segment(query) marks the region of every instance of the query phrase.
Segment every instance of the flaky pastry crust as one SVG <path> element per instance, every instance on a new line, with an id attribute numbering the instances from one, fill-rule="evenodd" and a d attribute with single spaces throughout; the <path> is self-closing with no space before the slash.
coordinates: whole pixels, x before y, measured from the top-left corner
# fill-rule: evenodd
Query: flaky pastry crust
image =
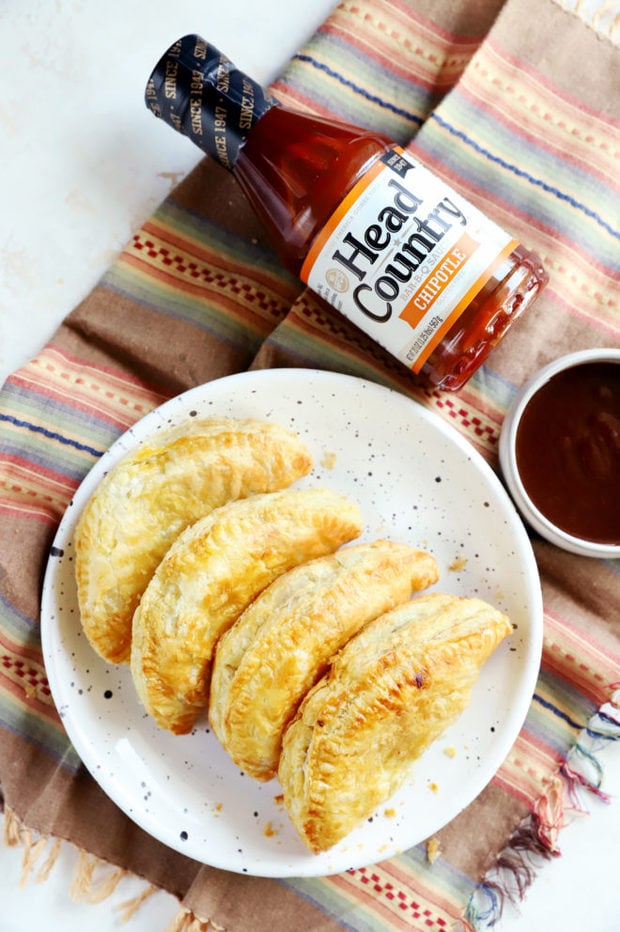
<path id="1" fill-rule="evenodd" d="M 396 791 L 409 776 L 413 761 L 465 710 L 482 665 L 512 629 L 506 616 L 481 600 L 440 594 L 424 594 L 371 622 L 342 649 L 326 675 L 308 693 L 284 736 L 278 775 L 282 785 L 285 807 L 303 842 L 316 853 L 336 844 Z"/>
<path id="2" fill-rule="evenodd" d="M 132 617 L 139 600 L 163 555 L 181 531 L 222 504 L 257 493 L 276 491 L 287 487 L 312 469 L 312 459 L 299 436 L 275 423 L 252 419 L 211 419 L 190 419 L 174 429 L 160 431 L 151 443 L 144 444 L 117 464 L 98 486 L 81 514 L 75 533 L 77 590 L 82 626 L 93 648 L 108 662 L 129 662 Z"/>
<path id="3" fill-rule="evenodd" d="M 159 726 L 178 734 L 190 731 L 198 714 L 207 707 L 211 662 L 216 642 L 263 589 L 283 573 L 295 566 L 335 550 L 361 533 L 362 521 L 358 507 L 348 499 L 328 489 L 313 488 L 261 494 L 223 506 L 182 532 L 163 558 L 146 589 L 133 618 L 131 668 L 138 695 Z"/>
<path id="4" fill-rule="evenodd" d="M 258 596 L 217 644 L 210 691 L 209 714 L 211 726 L 234 761 L 244 772 L 260 780 L 270 780 L 277 772 L 283 732 L 305 694 L 325 671 L 332 655 L 369 621 L 411 597 L 412 593 L 434 584 L 439 576 L 436 561 L 430 554 L 399 543 L 381 540 L 350 546 L 295 568 L 280 577 Z"/>

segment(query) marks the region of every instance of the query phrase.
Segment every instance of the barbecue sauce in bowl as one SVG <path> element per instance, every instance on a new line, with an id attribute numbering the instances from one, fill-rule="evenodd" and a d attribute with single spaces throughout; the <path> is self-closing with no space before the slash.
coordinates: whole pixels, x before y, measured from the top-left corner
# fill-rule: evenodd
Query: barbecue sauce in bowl
<path id="1" fill-rule="evenodd" d="M 592 348 L 571 353 L 553 360 L 536 373 L 519 391 L 506 412 L 499 439 L 499 456 L 502 473 L 508 489 L 522 517 L 533 530 L 558 547 L 578 555 L 606 559 L 620 559 L 620 348 Z"/>
<path id="2" fill-rule="evenodd" d="M 516 432 L 516 463 L 521 481 L 533 505 L 553 524 L 574 537 L 606 544 L 620 545 L 620 365 L 613 362 L 591 362 L 566 369 L 555 374 L 533 394 L 523 411 Z"/>

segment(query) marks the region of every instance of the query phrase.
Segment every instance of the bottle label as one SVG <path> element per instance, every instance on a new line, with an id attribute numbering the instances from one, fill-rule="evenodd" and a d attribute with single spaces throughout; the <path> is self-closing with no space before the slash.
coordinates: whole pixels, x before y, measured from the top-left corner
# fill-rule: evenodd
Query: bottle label
<path id="1" fill-rule="evenodd" d="M 377 161 L 346 196 L 313 243 L 301 270 L 301 278 L 308 286 L 416 373 L 420 371 L 428 357 L 518 242 L 401 148 L 396 146 Z"/>

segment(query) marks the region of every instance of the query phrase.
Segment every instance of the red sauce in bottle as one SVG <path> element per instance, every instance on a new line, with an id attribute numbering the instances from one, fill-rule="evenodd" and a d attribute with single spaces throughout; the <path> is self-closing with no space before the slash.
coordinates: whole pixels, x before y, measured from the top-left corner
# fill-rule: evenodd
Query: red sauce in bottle
<path id="1" fill-rule="evenodd" d="M 266 112 L 257 123 L 240 152 L 233 171 L 252 206 L 262 220 L 284 263 L 296 275 L 312 243 L 343 199 L 377 159 L 389 151 L 393 144 L 387 137 L 359 128 L 313 118 L 281 105 Z M 472 300 L 424 365 L 420 374 L 428 383 L 445 390 L 456 390 L 462 387 L 502 338 L 508 328 L 535 298 L 548 279 L 539 259 L 523 247 L 518 245 Z M 280 144 L 283 137 L 287 140 L 285 148 Z"/>
<path id="2" fill-rule="evenodd" d="M 186 36 L 170 48 L 151 75 L 146 92 L 147 105 L 176 129 L 185 134 L 234 174 L 286 267 L 303 278 L 322 297 L 327 310 L 334 306 L 433 386 L 451 391 L 461 388 L 548 281 L 539 259 L 497 227 L 415 160 L 381 134 L 334 121 L 316 118 L 279 104 L 201 37 Z M 317 244 L 335 230 L 345 204 L 357 223 L 320 257 Z M 383 171 L 373 202 L 367 187 Z M 364 200 L 370 204 L 367 215 L 357 210 Z M 376 270 L 390 268 L 390 275 Z"/>
<path id="3" fill-rule="evenodd" d="M 521 480 L 533 504 L 557 527 L 576 537 L 605 544 L 620 545 L 620 364 L 591 362 L 575 366 L 554 375 L 532 397 L 523 411 L 516 433 L 516 461 Z"/>

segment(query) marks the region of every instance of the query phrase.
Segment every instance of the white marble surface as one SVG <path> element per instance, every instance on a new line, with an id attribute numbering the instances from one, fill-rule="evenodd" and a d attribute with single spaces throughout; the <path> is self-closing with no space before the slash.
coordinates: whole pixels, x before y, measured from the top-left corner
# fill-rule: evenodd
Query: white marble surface
<path id="1" fill-rule="evenodd" d="M 66 313 L 86 295 L 133 232 L 200 157 L 198 151 L 149 115 L 141 101 L 145 79 L 159 54 L 177 37 L 193 30 L 208 36 L 261 82 L 267 82 L 324 17 L 333 0 L 283 5 L 280 0 L 240 0 L 219 4 L 185 0 L 172 4 L 158 0 L 96 3 L 79 0 L 5 0 L 0 6 L 0 166 L 0 382 L 44 344 Z M 591 815 L 579 818 L 561 835 L 562 856 L 545 865 L 520 910 L 507 909 L 497 932 L 559 928 L 567 932 L 619 932 L 620 920 L 616 885 L 620 851 L 620 800 L 608 807 L 595 799 L 590 802 Z M 21 932 L 36 928 L 51 932 L 126 930 L 130 932 L 159 932 L 176 916 L 177 902 L 165 893 L 151 897 L 125 926 L 120 922 L 117 906 L 142 890 L 141 881 L 125 878 L 111 898 L 97 905 L 74 902 L 69 895 L 77 853 L 66 844 L 47 882 L 20 887 L 21 850 L 0 846 L 1 932 Z M 620 795 L 620 746 L 605 752 L 607 792 Z"/>

